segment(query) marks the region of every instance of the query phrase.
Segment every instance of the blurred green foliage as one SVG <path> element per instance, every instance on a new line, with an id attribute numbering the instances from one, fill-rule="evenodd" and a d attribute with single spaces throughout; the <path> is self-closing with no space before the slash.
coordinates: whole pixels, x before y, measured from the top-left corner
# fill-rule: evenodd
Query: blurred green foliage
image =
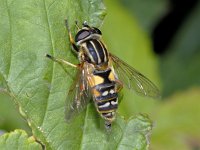
<path id="1" fill-rule="evenodd" d="M 156 123 L 152 132 L 151 145 L 150 147 L 155 150 L 166 149 L 178 149 L 187 150 L 200 148 L 200 132 L 199 128 L 200 120 L 199 113 L 200 115 L 200 87 L 193 88 L 200 85 L 200 74 L 199 70 L 200 62 L 200 46 L 198 40 L 199 40 L 200 32 L 199 28 L 200 26 L 200 2 L 195 8 L 184 22 L 168 49 L 166 54 L 161 57 L 157 56 L 153 53 L 150 36 L 146 33 L 151 33 L 154 26 L 166 11 L 169 9 L 166 0 L 150 0 L 143 2 L 136 0 L 125 0 L 115 1 L 105 0 L 105 4 L 107 8 L 107 15 L 101 28 L 103 32 L 104 40 L 110 52 L 114 53 L 149 78 L 159 86 L 164 96 L 167 96 L 164 101 L 154 100 L 147 98 L 138 96 L 125 89 L 123 90 L 124 96 L 120 106 L 119 113 L 123 115 L 127 118 L 138 113 L 146 113 L 150 115 L 150 117 Z M 10 99 L 5 94 L 1 94 L 0 99 L 1 103 L 0 108 L 0 129 L 9 131 L 18 128 L 27 129 L 27 128 L 23 120 L 16 116 L 16 112 Z"/>
<path id="2" fill-rule="evenodd" d="M 0 93 L 0 103 L 1 101 L 0 110 L 0 130 L 11 131 L 17 128 L 23 129 L 30 133 L 28 125 L 26 121 L 21 116 L 17 110 L 19 110 L 18 109 L 17 105 L 14 105 L 14 103 L 9 95 L 2 93 Z"/>
<path id="3" fill-rule="evenodd" d="M 164 102 L 160 102 L 155 109 L 152 118 L 154 121 L 154 127 L 152 135 L 151 145 L 152 149 L 158 150 L 162 149 L 165 150 L 170 149 L 193 150 L 199 150 L 200 148 L 200 127 L 199 129 L 200 119 L 199 115 L 200 113 L 200 88 L 198 87 L 194 87 L 189 90 L 181 92 L 177 92 L 172 96 L 166 99 L 165 100 Z"/>
<path id="4" fill-rule="evenodd" d="M 169 1 L 167 0 L 142 0 L 144 1 L 138 0 L 119 0 L 121 3 L 128 11 L 134 18 L 136 18 L 140 25 L 146 32 L 151 33 L 153 29 L 155 26 L 167 11 L 169 11 L 170 7 L 169 6 Z"/>

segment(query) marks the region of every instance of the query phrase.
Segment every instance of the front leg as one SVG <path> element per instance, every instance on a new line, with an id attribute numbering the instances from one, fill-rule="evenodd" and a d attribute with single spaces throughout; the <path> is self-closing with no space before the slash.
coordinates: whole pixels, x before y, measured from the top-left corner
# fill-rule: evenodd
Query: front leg
<path id="1" fill-rule="evenodd" d="M 68 65 L 75 68 L 79 67 L 79 65 L 76 65 L 69 62 L 65 60 L 58 58 L 56 58 L 48 54 L 46 54 L 46 57 L 52 60 L 53 61 L 58 62 L 56 63 Z"/>
<path id="2" fill-rule="evenodd" d="M 68 31 L 68 34 L 70 41 L 71 44 L 73 49 L 77 52 L 79 52 L 79 48 L 77 47 L 75 42 L 73 38 L 68 24 L 68 20 L 66 18 L 65 23 L 66 27 Z M 77 27 L 77 22 L 76 25 Z"/>

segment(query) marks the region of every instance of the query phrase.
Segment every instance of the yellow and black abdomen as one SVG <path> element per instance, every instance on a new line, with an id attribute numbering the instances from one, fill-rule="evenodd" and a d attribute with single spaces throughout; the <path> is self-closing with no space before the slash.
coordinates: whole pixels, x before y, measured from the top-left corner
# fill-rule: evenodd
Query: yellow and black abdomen
<path id="1" fill-rule="evenodd" d="M 115 87 L 114 85 L 110 83 L 111 84 L 105 84 L 99 85 L 95 87 L 97 91 L 102 95 L 95 97 L 94 98 L 96 104 L 97 110 L 105 120 L 107 120 L 111 122 L 115 119 L 115 114 L 116 110 L 118 107 L 118 95 L 115 91 Z"/>
<path id="2" fill-rule="evenodd" d="M 93 99 L 97 110 L 103 118 L 107 121 L 111 123 L 115 118 L 117 107 L 118 109 L 118 95 L 116 91 L 116 85 L 112 70 L 110 69 L 106 69 L 108 70 L 100 71 L 95 70 L 93 73 L 94 84 L 95 83 L 96 83 L 92 88 L 93 95 Z"/>

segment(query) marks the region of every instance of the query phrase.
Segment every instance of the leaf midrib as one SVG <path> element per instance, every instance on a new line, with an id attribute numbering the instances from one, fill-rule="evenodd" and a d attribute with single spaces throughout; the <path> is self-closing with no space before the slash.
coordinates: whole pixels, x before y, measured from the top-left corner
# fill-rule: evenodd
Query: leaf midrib
<path id="1" fill-rule="evenodd" d="M 10 49 L 9 48 L 10 52 L 10 57 L 9 65 L 8 69 L 9 67 L 7 77 L 7 79 L 10 73 L 12 58 L 12 30 L 11 21 L 11 17 L 8 5 L 8 0 L 4 0 L 6 1 L 6 5 L 8 17 L 9 25 L 10 32 L 9 36 L 9 40 L 10 44 L 9 43 L 10 47 L 9 45 Z M 5 76 L 4 78 L 6 79 Z M 3 77 L 3 74 L 2 75 Z"/>
<path id="2" fill-rule="evenodd" d="M 48 27 L 50 42 L 51 40 L 51 46 L 52 50 L 51 50 L 53 57 L 54 55 L 54 51 L 55 47 L 53 43 L 53 38 L 51 30 L 51 28 L 49 20 L 50 20 L 48 15 L 48 11 L 46 6 L 46 2 L 47 1 L 43 0 L 45 13 Z M 48 94 L 47 101 L 45 109 L 45 113 L 42 120 L 43 120 L 41 126 L 43 126 L 45 118 L 46 118 L 49 101 L 50 95 L 52 89 L 51 88 Z M 52 68 L 51 79 L 50 84 L 52 84 L 54 78 L 53 78 L 54 76 L 55 64 L 54 62 Z M 46 138 L 45 140 L 47 144 L 48 143 L 49 146 L 52 150 L 52 145 L 46 141 Z M 41 131 L 39 132 L 42 134 L 43 134 Z"/>

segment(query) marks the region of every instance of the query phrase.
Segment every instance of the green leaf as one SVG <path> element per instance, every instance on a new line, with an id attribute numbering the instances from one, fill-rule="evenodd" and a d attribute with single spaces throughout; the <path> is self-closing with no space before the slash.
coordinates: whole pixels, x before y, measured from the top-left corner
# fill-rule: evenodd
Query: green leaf
<path id="1" fill-rule="evenodd" d="M 138 115 L 128 120 L 128 122 L 124 121 L 121 117 L 117 117 L 116 121 L 114 122 L 112 127 L 112 131 L 110 132 L 105 131 L 104 127 L 95 113 L 95 109 L 94 109 L 93 105 L 90 104 L 88 109 L 87 109 L 84 127 L 83 126 L 83 131 L 82 140 L 80 145 L 81 145 L 80 149 L 85 149 L 89 150 L 96 149 L 102 150 L 103 149 L 107 150 L 108 149 L 117 149 L 121 150 L 132 149 L 147 149 L 149 145 L 149 137 L 152 127 L 152 123 L 150 119 L 149 119 L 147 115 Z"/>
<path id="2" fill-rule="evenodd" d="M 111 149 L 115 148 L 122 149 L 129 149 L 130 147 L 134 149 L 144 149 L 149 145 L 147 137 L 151 129 L 151 121 L 145 116 L 140 115 L 132 119 L 127 123 L 119 117 L 113 125 L 112 131 L 108 134 L 104 129 L 102 120 L 96 112 L 93 104 L 89 104 L 86 110 L 73 120 L 71 123 L 67 124 L 64 116 L 66 95 L 74 75 L 74 68 L 66 67 L 67 74 L 60 65 L 51 61 L 44 57 L 46 53 L 65 59 L 73 63 L 77 63 L 77 58 L 72 54 L 67 33 L 64 22 L 67 17 L 73 34 L 75 28 L 74 21 L 77 20 L 81 22 L 85 20 L 90 24 L 98 27 L 101 23 L 105 15 L 105 9 L 101 0 L 67 1 L 62 0 L 58 1 L 54 0 L 49 0 L 39 1 L 31 0 L 27 1 L 23 0 L 17 0 L 15 1 L 0 1 L 0 9 L 1 18 L 0 26 L 0 67 L 1 87 L 9 93 L 19 107 L 19 111 L 27 121 L 32 130 L 34 137 L 44 145 L 48 149 L 92 149 L 97 148 L 102 149 Z"/>
<path id="3" fill-rule="evenodd" d="M 3 150 L 18 150 L 16 149 L 23 150 L 42 150 L 42 146 L 38 143 L 35 141 L 34 137 L 29 137 L 28 139 L 28 136 L 25 131 L 21 130 L 15 130 L 14 132 L 8 133 L 3 134 L 5 135 L 0 136 L 0 149 Z"/>
<path id="4" fill-rule="evenodd" d="M 17 128 L 20 128 L 26 130 L 27 133 L 30 133 L 30 129 L 29 129 L 27 124 L 26 122 L 20 115 L 17 111 L 16 107 L 14 107 L 14 104 L 11 98 L 12 97 L 10 97 L 4 93 L 1 93 L 0 91 L 0 129 L 2 129 L 6 131 L 12 131 Z"/>
<path id="5" fill-rule="evenodd" d="M 122 149 L 132 149 L 143 150 L 148 149 L 150 143 L 149 138 L 152 128 L 152 123 L 146 115 L 139 115 L 129 120 L 129 121 L 126 126 L 121 140 L 119 144 L 117 149 L 121 150 Z"/>

